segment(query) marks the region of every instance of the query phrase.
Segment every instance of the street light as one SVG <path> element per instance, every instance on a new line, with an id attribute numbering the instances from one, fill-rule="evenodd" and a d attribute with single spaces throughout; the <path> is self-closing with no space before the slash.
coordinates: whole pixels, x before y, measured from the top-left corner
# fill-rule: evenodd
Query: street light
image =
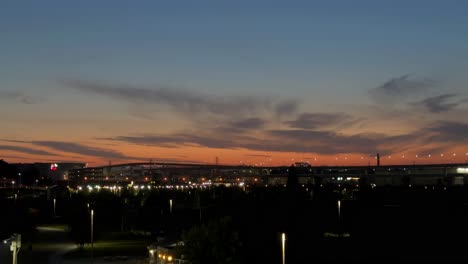
<path id="1" fill-rule="evenodd" d="M 54 217 L 56 217 L 56 198 L 54 198 L 53 201 L 53 209 Z"/>
<path id="2" fill-rule="evenodd" d="M 94 211 L 92 208 L 91 213 L 91 234 L 90 232 L 91 240 L 91 258 L 93 262 L 93 247 L 94 249 L 93 243 L 94 245 L 93 236 L 93 229 L 94 215 Z"/>
<path id="3" fill-rule="evenodd" d="M 281 242 L 282 240 L 282 264 L 285 264 L 285 248 L 286 234 L 284 233 L 282 233 Z"/>
<path id="4" fill-rule="evenodd" d="M 341 202 L 339 199 L 337 203 L 338 211 L 338 221 L 340 221 L 341 217 Z"/>
<path id="5" fill-rule="evenodd" d="M 169 200 L 170 210 L 171 215 L 172 213 L 172 209 L 173 203 L 172 199 Z"/>

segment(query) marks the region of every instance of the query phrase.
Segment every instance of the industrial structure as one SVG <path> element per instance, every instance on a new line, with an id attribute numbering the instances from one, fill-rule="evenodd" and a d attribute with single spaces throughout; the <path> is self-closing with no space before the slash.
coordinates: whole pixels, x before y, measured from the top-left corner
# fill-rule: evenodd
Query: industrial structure
<path id="1" fill-rule="evenodd" d="M 112 164 L 108 166 L 73 169 L 68 171 L 68 176 L 70 181 L 77 184 L 96 183 L 152 183 L 166 185 L 171 184 L 196 183 L 209 182 L 213 184 L 236 184 L 240 182 L 247 184 L 282 185 L 286 184 L 290 167 L 283 166 L 275 167 L 241 166 L 199 164 L 169 163 L 148 162 L 144 163 Z M 328 183 L 337 184 L 349 182 L 382 185 L 403 185 L 407 184 L 418 185 L 463 185 L 468 182 L 468 164 L 435 164 L 411 165 L 363 166 L 313 166 L 309 164 L 297 163 L 292 165 L 300 184 Z"/>

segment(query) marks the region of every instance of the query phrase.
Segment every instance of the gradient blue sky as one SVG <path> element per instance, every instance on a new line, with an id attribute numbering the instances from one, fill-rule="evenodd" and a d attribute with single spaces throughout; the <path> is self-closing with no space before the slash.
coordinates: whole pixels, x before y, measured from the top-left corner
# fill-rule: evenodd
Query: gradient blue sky
<path id="1" fill-rule="evenodd" d="M 212 162 L 215 156 L 228 163 L 259 162 L 285 163 L 293 159 L 319 160 L 329 163 L 344 155 L 357 159 L 378 151 L 390 155 L 402 156 L 453 154 L 468 156 L 468 140 L 460 133 L 468 124 L 458 118 L 467 114 L 468 82 L 468 1 L 48 1 L 39 1 L 3 1 L 0 5 L 0 107 L 2 124 L 0 154 L 13 161 L 40 160 L 84 160 L 99 164 L 111 159 L 121 160 L 158 159 Z M 295 106 L 287 111 L 276 111 L 282 103 Z M 428 138 L 414 145 L 416 134 Z M 31 154 L 37 149 L 51 152 L 47 155 Z"/>

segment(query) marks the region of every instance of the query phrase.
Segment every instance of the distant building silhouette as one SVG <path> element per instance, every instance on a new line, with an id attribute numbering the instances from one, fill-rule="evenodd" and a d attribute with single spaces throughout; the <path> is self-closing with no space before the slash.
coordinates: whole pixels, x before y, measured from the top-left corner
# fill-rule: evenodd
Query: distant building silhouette
<path id="1" fill-rule="evenodd" d="M 15 166 L 6 162 L 2 159 L 0 159 L 0 175 L 5 178 L 10 179 L 15 179 L 17 175 L 17 171 Z"/>
<path id="2" fill-rule="evenodd" d="M 291 190 L 295 190 L 298 188 L 299 182 L 297 173 L 296 168 L 294 164 L 293 164 L 289 167 L 288 171 L 287 188 Z"/>

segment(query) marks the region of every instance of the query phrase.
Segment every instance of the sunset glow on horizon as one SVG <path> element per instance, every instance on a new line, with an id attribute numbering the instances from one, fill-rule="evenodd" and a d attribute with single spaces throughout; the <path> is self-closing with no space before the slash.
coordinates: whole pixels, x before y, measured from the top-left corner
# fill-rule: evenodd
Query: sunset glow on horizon
<path id="1" fill-rule="evenodd" d="M 7 1 L 0 10 L 0 26 L 5 33 L 0 44 L 0 55 L 3 67 L 0 71 L 0 158 L 10 163 L 51 162 L 82 162 L 94 166 L 132 162 L 188 162 L 234 165 L 271 166 L 290 165 L 296 162 L 308 162 L 314 166 L 353 165 L 376 165 L 375 154 L 380 153 L 382 165 L 403 164 L 468 163 L 468 74 L 468 30 L 467 3 L 460 1 L 393 1 L 389 4 L 370 1 L 345 1 L 313 3 L 307 1 L 266 3 L 261 1 L 217 2 L 202 1 L 183 5 L 170 2 L 143 2 L 138 4 L 121 1 L 82 1 L 66 4 L 59 1 L 44 1 L 29 4 Z"/>

